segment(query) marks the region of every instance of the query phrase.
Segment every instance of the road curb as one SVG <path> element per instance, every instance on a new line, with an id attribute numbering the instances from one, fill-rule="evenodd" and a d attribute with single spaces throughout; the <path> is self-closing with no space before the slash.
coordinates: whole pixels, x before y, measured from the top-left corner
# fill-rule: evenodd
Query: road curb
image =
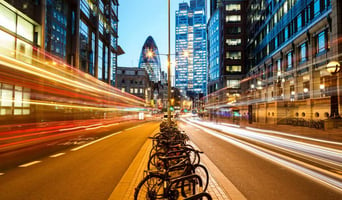
<path id="1" fill-rule="evenodd" d="M 211 187 L 208 187 L 208 192 L 213 195 L 213 199 L 224 200 L 245 200 L 247 199 L 233 184 L 217 167 L 205 154 L 201 154 L 201 163 L 206 166 L 208 170 L 211 177 L 210 179 L 210 183 Z M 191 142 L 191 146 L 192 145 L 198 149 L 200 149 L 198 147 Z"/>
<path id="2" fill-rule="evenodd" d="M 125 173 L 122 177 L 118 184 L 113 191 L 108 199 L 109 200 L 114 200 L 133 199 L 134 195 L 134 189 L 137 185 L 143 178 L 143 173 L 147 166 L 147 158 L 152 145 L 150 140 L 147 140 L 143 145 Z M 159 131 L 159 126 L 157 129 L 153 131 L 152 135 L 153 135 Z"/>

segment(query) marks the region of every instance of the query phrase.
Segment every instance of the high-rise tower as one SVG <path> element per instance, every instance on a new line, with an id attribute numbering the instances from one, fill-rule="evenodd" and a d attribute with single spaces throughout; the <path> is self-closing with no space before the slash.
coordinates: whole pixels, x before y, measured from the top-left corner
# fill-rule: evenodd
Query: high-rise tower
<path id="1" fill-rule="evenodd" d="M 139 68 L 145 68 L 149 75 L 151 81 L 157 82 L 161 80 L 161 67 L 158 49 L 152 36 L 149 36 L 146 40 L 142 48 L 142 49 L 139 61 Z"/>
<path id="2" fill-rule="evenodd" d="M 183 94 L 187 91 L 206 94 L 207 80 L 207 61 L 206 57 L 207 53 L 206 48 L 206 0 L 190 0 L 190 7 L 188 3 L 179 3 L 179 9 L 176 13 L 176 53 L 175 86 L 180 89 Z"/>

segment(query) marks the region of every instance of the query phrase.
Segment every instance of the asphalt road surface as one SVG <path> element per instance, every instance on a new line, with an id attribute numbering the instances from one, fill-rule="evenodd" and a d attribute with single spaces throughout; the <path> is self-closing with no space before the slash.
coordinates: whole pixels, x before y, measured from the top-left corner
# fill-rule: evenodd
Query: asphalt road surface
<path id="1" fill-rule="evenodd" d="M 245 195 L 247 199 L 256 200 L 287 200 L 291 199 L 302 200 L 333 200 L 342 199 L 342 194 L 341 190 L 331 187 L 283 165 L 265 158 L 253 152 L 249 151 L 234 144 L 212 135 L 197 126 L 193 126 L 182 122 L 179 126 L 189 135 L 192 142 L 196 144 L 235 186 L 241 192 Z"/>
<path id="2" fill-rule="evenodd" d="M 67 148 L 64 148 L 57 152 L 53 152 L 49 155 L 38 157 L 36 156 L 34 160 L 26 160 L 26 162 L 10 169 L 6 169 L 5 173 L 0 172 L 0 200 L 37 200 L 41 199 L 52 200 L 76 199 L 89 200 L 103 200 L 107 199 L 134 158 L 147 138 L 155 129 L 159 127 L 159 122 L 149 122 L 142 124 L 136 124 L 121 130 L 117 130 L 107 134 L 103 137 L 94 139 L 80 145 L 73 145 Z"/>

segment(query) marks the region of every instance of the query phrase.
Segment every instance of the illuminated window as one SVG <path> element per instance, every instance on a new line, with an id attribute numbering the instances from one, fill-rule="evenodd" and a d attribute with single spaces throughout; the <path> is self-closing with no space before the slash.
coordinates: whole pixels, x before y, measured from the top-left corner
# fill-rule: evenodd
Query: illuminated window
<path id="1" fill-rule="evenodd" d="M 226 11 L 237 11 L 241 10 L 241 5 L 239 4 L 229 4 L 227 5 L 226 6 Z"/>
<path id="2" fill-rule="evenodd" d="M 109 70 L 108 61 L 108 48 L 109 47 L 105 46 L 104 51 L 104 63 L 103 67 L 104 75 L 104 80 L 107 81 L 108 79 L 108 75 L 109 71 L 107 70 Z"/>
<path id="3" fill-rule="evenodd" d="M 284 9 L 284 13 L 285 15 L 288 11 L 288 0 L 286 0 L 284 3 L 283 7 Z"/>
<path id="4" fill-rule="evenodd" d="M 14 54 L 15 39 L 14 37 L 0 30 L 0 44 L 1 42 L 0 49 L 0 53 L 7 56 L 14 57 L 15 53 Z"/>
<path id="5" fill-rule="evenodd" d="M 80 3 L 80 8 L 83 13 L 89 18 L 90 16 L 90 7 L 88 1 L 84 0 L 81 0 Z"/>
<path id="6" fill-rule="evenodd" d="M 226 58 L 229 59 L 236 60 L 241 59 L 241 51 L 229 51 L 227 52 L 226 53 Z"/>
<path id="7" fill-rule="evenodd" d="M 227 45 L 234 46 L 241 45 L 241 39 L 226 39 L 226 41 Z"/>
<path id="8" fill-rule="evenodd" d="M 226 66 L 226 71 L 229 72 L 241 72 L 241 65 L 234 65 L 230 66 Z"/>
<path id="9" fill-rule="evenodd" d="M 16 30 L 16 14 L 1 4 L 0 5 L 0 18 L 1 24 L 0 26 L 9 30 L 10 31 L 15 32 Z"/>
<path id="10" fill-rule="evenodd" d="M 299 61 L 301 62 L 305 62 L 307 59 L 307 45 L 308 44 L 304 43 L 299 47 L 300 49 L 300 57 Z"/>
<path id="11" fill-rule="evenodd" d="M 88 27 L 81 19 L 79 24 L 80 26 L 79 32 L 80 32 L 80 67 L 82 71 L 86 71 L 88 62 L 88 48 L 89 44 L 88 39 Z"/>
<path id="12" fill-rule="evenodd" d="M 239 15 L 229 15 L 227 16 L 226 17 L 226 22 L 240 22 L 241 20 L 241 16 Z"/>
<path id="13" fill-rule="evenodd" d="M 293 59 L 292 52 L 289 52 L 286 57 L 287 57 L 287 70 L 291 70 L 293 66 Z"/>
<path id="14" fill-rule="evenodd" d="M 297 30 L 300 30 L 302 27 L 302 16 L 300 13 L 297 17 Z"/>
<path id="15" fill-rule="evenodd" d="M 32 42 L 33 42 L 33 34 L 34 32 L 33 25 L 21 17 L 18 16 L 17 27 L 17 34 Z"/>
<path id="16" fill-rule="evenodd" d="M 317 42 L 316 46 L 317 46 L 316 52 L 318 53 L 325 52 L 325 51 L 328 47 L 327 32 L 328 31 L 323 31 L 317 35 Z"/>
<path id="17" fill-rule="evenodd" d="M 134 92 L 133 88 L 130 88 L 130 93 L 133 93 Z"/>
<path id="18" fill-rule="evenodd" d="M 6 84 L 2 84 L 1 95 L 1 103 L 0 101 L 1 105 L 0 106 L 3 107 L 10 107 L 12 106 L 13 96 L 13 86 L 11 85 Z"/>
<path id="19" fill-rule="evenodd" d="M 282 64 L 281 59 L 279 59 L 276 61 L 277 67 L 277 75 L 280 76 L 282 72 Z"/>
<path id="20" fill-rule="evenodd" d="M 314 15 L 315 17 L 319 15 L 320 13 L 320 0 L 315 0 L 314 3 Z"/>
<path id="21" fill-rule="evenodd" d="M 286 41 L 289 37 L 289 30 L 287 25 L 284 30 L 284 37 Z"/>
<path id="22" fill-rule="evenodd" d="M 98 42 L 98 79 L 101 80 L 103 79 L 103 43 L 100 39 Z"/>
<path id="23" fill-rule="evenodd" d="M 240 86 L 240 80 L 227 80 L 227 88 L 239 88 Z"/>
<path id="24" fill-rule="evenodd" d="M 121 91 L 124 92 L 125 92 L 125 88 L 121 88 Z"/>

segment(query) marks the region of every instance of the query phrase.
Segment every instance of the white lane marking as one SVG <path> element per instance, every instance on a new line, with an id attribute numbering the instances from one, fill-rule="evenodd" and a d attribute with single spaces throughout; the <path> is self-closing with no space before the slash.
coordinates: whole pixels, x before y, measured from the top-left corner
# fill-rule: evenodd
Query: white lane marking
<path id="1" fill-rule="evenodd" d="M 120 131 L 112 134 L 99 139 L 88 143 L 78 147 L 71 149 L 71 151 L 76 151 L 83 148 L 95 143 L 103 140 L 118 134 L 122 132 L 123 131 Z"/>
<path id="2" fill-rule="evenodd" d="M 6 174 L 4 173 L 0 173 L 0 176 Z"/>
<path id="3" fill-rule="evenodd" d="M 34 161 L 32 162 L 20 165 L 19 167 L 28 167 L 33 165 L 36 164 L 40 163 L 42 161 Z"/>
<path id="4" fill-rule="evenodd" d="M 54 158 L 64 155 L 66 153 L 60 153 L 53 155 L 49 156 L 49 157 Z"/>
<path id="5" fill-rule="evenodd" d="M 129 128 L 124 130 L 130 130 L 135 128 L 137 127 L 133 127 Z"/>

